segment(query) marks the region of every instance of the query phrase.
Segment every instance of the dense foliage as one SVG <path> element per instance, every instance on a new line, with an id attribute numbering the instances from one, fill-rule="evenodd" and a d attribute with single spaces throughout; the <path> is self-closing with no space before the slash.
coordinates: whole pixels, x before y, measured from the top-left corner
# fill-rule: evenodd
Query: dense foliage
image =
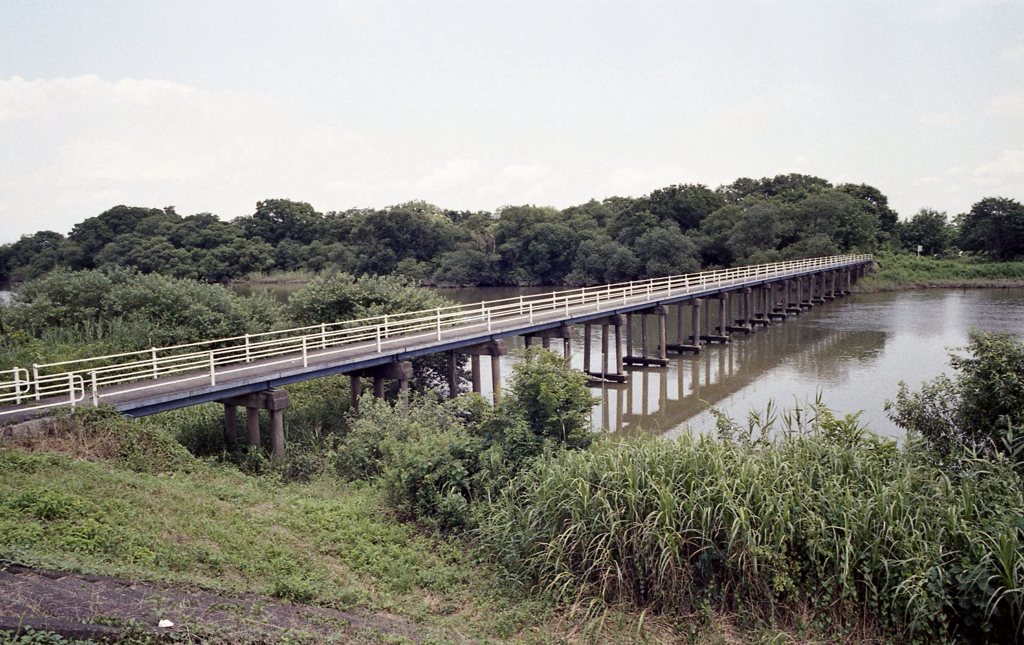
<path id="1" fill-rule="evenodd" d="M 1010 458 L 1019 468 L 1024 466 L 1024 345 L 1006 333 L 991 333 L 972 331 L 965 355 L 951 354 L 950 364 L 958 372 L 952 377 L 944 375 L 922 385 L 921 391 L 913 392 L 902 382 L 895 402 L 890 404 L 890 414 L 895 423 L 909 432 L 919 434 L 946 464 L 958 465 L 965 455 L 993 453 L 1000 453 Z"/>
<path id="2" fill-rule="evenodd" d="M 274 198 L 257 203 L 254 213 L 225 223 L 209 212 L 182 217 L 171 208 L 160 209 L 119 206 L 77 224 L 67 236 L 45 230 L 0 247 L 0 280 L 28 280 L 59 267 L 74 270 L 119 266 L 170 276 L 220 282 L 268 272 L 344 272 L 354 276 L 393 275 L 445 285 L 588 285 L 690 272 L 694 270 L 850 252 L 921 247 L 926 254 L 942 253 L 954 247 L 1006 260 L 1024 251 L 1019 233 L 1024 230 L 1024 212 L 1019 202 L 988 197 L 951 222 L 945 214 L 925 209 L 906 222 L 900 222 L 879 189 L 863 184 L 834 185 L 819 177 L 793 174 L 755 180 L 742 178 L 716 189 L 693 184 L 667 186 L 642 197 L 611 197 L 561 209 L 524 205 L 502 207 L 494 212 L 449 211 L 423 202 L 411 202 L 383 208 L 321 213 L 305 202 Z"/>

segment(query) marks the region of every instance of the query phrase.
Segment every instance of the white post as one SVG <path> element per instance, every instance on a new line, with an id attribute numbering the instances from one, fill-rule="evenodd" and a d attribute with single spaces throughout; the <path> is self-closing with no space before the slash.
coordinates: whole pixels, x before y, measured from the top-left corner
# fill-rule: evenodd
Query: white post
<path id="1" fill-rule="evenodd" d="M 530 324 L 534 322 L 533 302 L 531 301 L 529 304 L 529 316 Z"/>
<path id="2" fill-rule="evenodd" d="M 73 411 L 76 403 L 75 399 L 74 386 L 74 373 L 68 373 L 68 384 L 70 400 L 70 405 Z"/>
<path id="3" fill-rule="evenodd" d="M 212 386 L 216 385 L 215 374 L 215 365 L 214 352 L 211 350 L 209 353 L 210 385 Z"/>
<path id="4" fill-rule="evenodd" d="M 301 338 L 301 347 L 302 351 L 303 367 L 308 367 L 307 337 L 304 334 Z"/>
<path id="5" fill-rule="evenodd" d="M 247 332 L 245 335 L 245 362 L 251 362 L 250 345 L 250 336 Z"/>
<path id="6" fill-rule="evenodd" d="M 151 348 L 152 372 L 153 372 L 152 377 L 154 380 L 158 378 L 157 357 L 157 348 Z"/>
<path id="7" fill-rule="evenodd" d="M 321 323 L 321 349 L 326 349 L 326 323 Z"/>
<path id="8" fill-rule="evenodd" d="M 385 314 L 384 317 L 384 328 L 383 333 L 386 338 L 389 334 L 389 318 L 387 314 Z"/>
<path id="9" fill-rule="evenodd" d="M 437 336 L 437 340 L 440 341 L 441 339 L 441 308 L 438 308 L 437 311 L 436 326 Z"/>
<path id="10" fill-rule="evenodd" d="M 486 311 L 487 326 L 487 330 L 490 331 L 492 330 L 492 310 L 488 309 Z"/>
<path id="11" fill-rule="evenodd" d="M 381 326 L 377 326 L 376 331 L 376 340 L 377 352 L 381 354 L 382 348 L 382 342 L 381 338 L 382 330 Z"/>
<path id="12" fill-rule="evenodd" d="M 33 363 L 33 381 L 35 392 L 35 399 L 36 401 L 40 400 L 40 389 L 39 378 L 38 365 Z"/>
<path id="13" fill-rule="evenodd" d="M 14 374 L 14 389 L 15 393 L 16 405 L 21 403 L 20 375 L 19 368 L 16 367 L 12 370 Z"/>
<path id="14" fill-rule="evenodd" d="M 95 370 L 91 370 L 91 383 L 92 393 L 93 407 L 98 407 L 98 396 L 97 379 Z"/>

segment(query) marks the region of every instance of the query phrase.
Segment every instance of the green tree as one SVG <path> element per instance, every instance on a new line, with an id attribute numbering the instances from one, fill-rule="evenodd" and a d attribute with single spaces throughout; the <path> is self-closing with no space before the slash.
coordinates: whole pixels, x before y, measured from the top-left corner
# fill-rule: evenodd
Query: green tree
<path id="1" fill-rule="evenodd" d="M 639 278 L 641 266 L 636 256 L 630 249 L 606 236 L 581 242 L 574 258 L 571 271 L 564 280 L 569 286 L 589 286 L 621 282 Z"/>
<path id="2" fill-rule="evenodd" d="M 274 246 L 288 237 L 302 244 L 309 244 L 315 238 L 323 218 L 309 203 L 283 199 L 268 199 L 257 203 L 255 212 L 250 216 L 240 217 L 233 222 L 242 230 L 246 238 L 252 239 L 257 237 Z"/>
<path id="3" fill-rule="evenodd" d="M 82 266 L 73 268 L 95 268 L 94 259 L 106 245 L 119 236 L 135 232 L 137 226 L 148 217 L 164 215 L 174 212 L 172 206 L 165 210 L 118 205 L 94 217 L 89 218 L 74 226 L 68 238 L 81 248 Z"/>
<path id="4" fill-rule="evenodd" d="M 902 382 L 895 403 L 887 402 L 890 416 L 898 426 L 921 436 L 932 449 L 944 459 L 956 461 L 956 456 L 966 450 L 1001 452 L 1011 456 L 1019 463 L 1024 461 L 1024 446 L 1021 442 L 1024 425 L 1024 345 L 1009 334 L 972 331 L 965 355 L 951 354 L 949 363 L 958 373 L 951 378 L 944 375 L 923 385 L 919 392 L 911 392 Z"/>
<path id="5" fill-rule="evenodd" d="M 960 245 L 965 250 L 988 253 L 997 261 L 1007 260 L 1024 253 L 1024 205 L 1012 199 L 996 197 L 983 199 L 972 206 L 971 211 L 959 217 Z"/>
<path id="6" fill-rule="evenodd" d="M 684 232 L 698 227 L 707 216 L 725 204 L 723 196 L 700 184 L 671 185 L 654 191 L 641 201 L 641 209 L 649 211 L 661 222 L 674 222 Z"/>
<path id="7" fill-rule="evenodd" d="M 638 259 L 643 267 L 644 277 L 653 278 L 690 273 L 701 270 L 696 243 L 690 238 L 684 235 L 674 225 L 652 229 L 638 239 L 636 245 Z"/>
<path id="8" fill-rule="evenodd" d="M 920 245 L 924 254 L 931 255 L 943 252 L 948 248 L 953 239 L 954 231 L 948 220 L 946 213 L 926 208 L 922 208 L 918 213 L 913 216 L 910 220 L 899 227 L 899 236 L 903 246 L 914 252 Z"/>

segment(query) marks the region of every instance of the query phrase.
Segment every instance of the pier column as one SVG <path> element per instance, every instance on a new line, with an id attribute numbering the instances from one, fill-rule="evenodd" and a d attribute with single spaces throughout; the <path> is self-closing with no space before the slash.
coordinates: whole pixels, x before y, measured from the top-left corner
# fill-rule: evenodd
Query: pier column
<path id="1" fill-rule="evenodd" d="M 647 313 L 641 313 L 641 351 L 640 358 L 646 358 L 648 353 L 647 330 Z"/>
<path id="2" fill-rule="evenodd" d="M 229 450 L 233 449 L 237 442 L 237 405 L 224 404 L 224 433 L 225 443 Z"/>
<path id="3" fill-rule="evenodd" d="M 584 339 L 583 362 L 583 372 L 590 372 L 591 356 L 591 329 L 592 327 L 590 323 L 584 323 Z"/>
<path id="4" fill-rule="evenodd" d="M 602 324 L 602 367 L 601 371 L 602 377 L 607 377 L 609 373 L 608 369 L 609 361 L 609 338 L 610 330 L 608 324 Z"/>
<path id="5" fill-rule="evenodd" d="M 616 374 L 623 374 L 623 351 L 621 339 L 621 332 L 622 324 L 614 324 L 615 342 L 616 368 Z"/>
<path id="6" fill-rule="evenodd" d="M 641 319 L 641 356 L 634 356 L 628 353 L 623 362 L 634 365 L 644 365 L 667 366 L 667 360 L 667 338 L 664 338 L 667 334 L 667 311 L 664 306 L 656 306 L 640 311 Z M 662 349 L 659 353 L 659 358 L 648 357 L 647 316 L 652 314 L 658 316 L 659 326 L 659 339 L 665 339 L 662 344 Z M 627 314 L 627 326 L 630 318 Z"/>
<path id="7" fill-rule="evenodd" d="M 283 463 L 285 456 L 285 443 L 283 417 L 283 411 L 289 407 L 290 403 L 287 391 L 282 389 L 270 389 L 259 392 L 223 399 L 219 401 L 227 407 L 244 406 L 246 410 L 246 417 L 247 433 L 250 445 L 256 447 L 261 445 L 259 422 L 259 409 L 269 410 L 270 416 L 271 451 L 272 459 L 278 463 Z"/>
<path id="8" fill-rule="evenodd" d="M 475 354 L 471 356 L 471 367 L 472 387 L 472 391 L 478 394 L 482 392 L 481 381 L 482 383 L 481 374 L 481 363 L 479 355 Z"/>
<path id="9" fill-rule="evenodd" d="M 496 405 L 500 400 L 501 379 L 500 374 L 500 357 L 508 353 L 507 346 L 503 340 L 496 340 L 458 348 L 451 353 L 456 354 L 469 355 L 471 360 L 472 391 L 478 394 L 482 392 L 482 381 L 481 356 L 490 356 L 493 400 Z"/>
<path id="10" fill-rule="evenodd" d="M 592 329 L 596 324 L 601 326 L 601 361 L 600 371 L 593 371 L 589 368 L 593 364 L 592 360 L 586 362 L 584 372 L 592 377 L 599 378 L 605 381 L 622 382 L 626 380 L 622 370 L 623 360 L 621 338 L 621 330 L 624 316 L 616 314 L 587 321 L 586 326 Z M 615 371 L 610 371 L 609 367 L 612 357 L 610 346 L 611 342 L 615 342 Z M 614 327 L 615 337 L 612 341 L 612 327 Z"/>
<path id="11" fill-rule="evenodd" d="M 449 389 L 449 398 L 453 399 L 458 396 L 459 392 L 457 354 L 453 350 L 447 353 L 447 378 Z"/>
<path id="12" fill-rule="evenodd" d="M 663 306 L 657 307 L 657 315 L 659 331 L 659 343 L 660 349 L 659 354 L 659 358 L 663 360 L 667 360 L 667 309 Z"/>
<path id="13" fill-rule="evenodd" d="M 701 299 L 695 298 L 691 301 L 692 328 L 691 343 L 695 346 L 701 346 L 700 331 L 700 310 L 702 302 Z"/>
<path id="14" fill-rule="evenodd" d="M 350 381 L 350 389 L 352 409 L 357 411 L 362 389 L 361 378 L 373 378 L 373 395 L 378 398 L 385 398 L 385 380 L 397 380 L 399 392 L 405 392 L 408 387 L 408 380 L 414 377 L 414 372 L 411 361 L 399 361 L 357 370 L 349 373 Z"/>

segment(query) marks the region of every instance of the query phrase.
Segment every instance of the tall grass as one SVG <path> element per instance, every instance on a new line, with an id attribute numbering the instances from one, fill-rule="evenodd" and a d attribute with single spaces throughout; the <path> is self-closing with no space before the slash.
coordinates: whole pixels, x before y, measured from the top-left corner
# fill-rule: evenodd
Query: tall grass
<path id="1" fill-rule="evenodd" d="M 520 581 L 567 599 L 597 598 L 609 603 L 627 603 L 663 612 L 696 612 L 707 605 L 772 621 L 809 606 L 819 619 L 847 626 L 868 621 L 904 641 L 933 642 L 950 638 L 1003 643 L 1020 642 L 1024 601 L 1024 502 L 1020 482 L 1006 464 L 977 459 L 955 477 L 934 468 L 920 458 L 912 441 L 905 449 L 858 429 L 854 419 L 837 420 L 824 411 L 808 422 L 794 422 L 772 438 L 734 440 L 686 434 L 674 442 L 644 438 L 619 444 L 605 443 L 587 452 L 564 452 L 540 462 L 497 499 L 480 534 L 484 545 Z"/>
<path id="2" fill-rule="evenodd" d="M 944 259 L 939 260 L 908 254 L 879 254 L 876 258 L 878 270 L 858 283 L 858 291 L 881 291 L 895 289 L 972 286 L 986 287 L 1024 286 L 1024 262 L 996 262 L 985 258 L 971 257 Z"/>

